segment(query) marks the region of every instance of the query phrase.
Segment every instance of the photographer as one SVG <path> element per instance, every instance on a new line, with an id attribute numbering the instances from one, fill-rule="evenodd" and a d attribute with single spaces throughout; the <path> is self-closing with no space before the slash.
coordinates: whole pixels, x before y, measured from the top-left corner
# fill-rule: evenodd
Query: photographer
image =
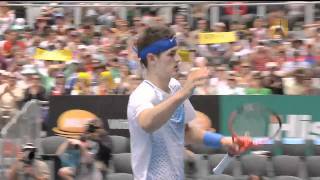
<path id="1" fill-rule="evenodd" d="M 61 144 L 57 150 L 56 154 L 60 157 L 62 167 L 58 170 L 58 175 L 64 180 L 73 180 L 78 173 L 81 164 L 81 160 L 85 159 L 88 155 L 86 144 L 81 141 L 77 139 L 66 139 L 68 140 Z"/>
<path id="2" fill-rule="evenodd" d="M 9 171 L 8 175 L 8 179 L 11 180 L 18 180 L 25 179 L 32 180 L 30 179 L 37 180 L 49 180 L 50 176 L 50 173 L 48 165 L 44 162 L 35 158 L 36 153 L 37 149 L 38 148 L 34 147 L 32 143 L 28 143 L 23 146 L 22 151 L 18 154 L 17 161 L 13 163 Z"/>
<path id="3" fill-rule="evenodd" d="M 106 178 L 106 174 L 109 164 L 109 162 L 111 158 L 111 150 L 112 144 L 111 139 L 107 132 L 104 128 L 103 122 L 99 119 L 94 119 L 89 123 L 86 131 L 82 138 L 83 141 L 89 141 L 88 144 L 90 141 L 94 143 L 90 143 L 92 144 L 96 144 L 96 146 L 91 146 L 91 150 L 95 155 L 95 165 L 97 169 L 101 172 L 104 179 Z"/>

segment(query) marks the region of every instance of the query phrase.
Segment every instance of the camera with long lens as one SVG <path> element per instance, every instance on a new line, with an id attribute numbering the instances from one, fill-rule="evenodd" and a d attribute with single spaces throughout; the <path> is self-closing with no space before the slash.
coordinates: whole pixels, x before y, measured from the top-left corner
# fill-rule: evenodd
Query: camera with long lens
<path id="1" fill-rule="evenodd" d="M 86 133 L 94 133 L 99 127 L 95 125 L 95 122 L 90 122 L 88 125 L 87 130 L 86 128 Z"/>
<path id="2" fill-rule="evenodd" d="M 95 121 L 90 121 L 92 122 L 88 123 L 87 128 L 86 127 L 85 133 L 80 136 L 80 141 L 85 142 L 86 142 L 87 138 L 88 138 L 87 136 L 92 133 L 95 133 L 98 128 L 99 130 L 99 125 L 98 127 L 95 123 Z"/>
<path id="3" fill-rule="evenodd" d="M 36 150 L 37 150 L 36 147 L 34 147 L 32 143 L 27 143 L 22 149 L 24 155 L 22 161 L 24 164 L 31 165 L 33 162 L 35 158 Z"/>

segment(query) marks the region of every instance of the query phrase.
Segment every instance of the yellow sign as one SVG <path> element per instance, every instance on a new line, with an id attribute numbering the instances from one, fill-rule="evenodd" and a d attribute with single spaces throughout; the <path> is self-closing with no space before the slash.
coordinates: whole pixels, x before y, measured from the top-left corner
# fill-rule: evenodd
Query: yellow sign
<path id="1" fill-rule="evenodd" d="M 238 40 L 238 38 L 236 34 L 236 32 L 215 32 L 211 33 L 199 33 L 199 37 L 198 42 L 200 44 L 216 44 L 223 43 L 234 42 Z"/>
<path id="2" fill-rule="evenodd" d="M 182 62 L 191 62 L 191 57 L 190 56 L 191 54 L 189 50 L 178 50 L 178 52 L 177 52 L 180 57 Z"/>
<path id="3" fill-rule="evenodd" d="M 57 50 L 51 51 L 45 50 L 38 48 L 37 47 L 36 52 L 34 55 L 34 59 L 43 60 L 60 61 L 68 61 L 72 59 L 72 52 L 68 50 Z"/>

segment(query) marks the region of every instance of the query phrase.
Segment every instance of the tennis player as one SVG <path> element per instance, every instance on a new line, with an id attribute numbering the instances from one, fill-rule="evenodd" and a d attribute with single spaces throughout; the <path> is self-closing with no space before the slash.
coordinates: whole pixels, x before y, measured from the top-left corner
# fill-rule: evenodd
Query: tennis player
<path id="1" fill-rule="evenodd" d="M 176 57 L 177 43 L 174 37 L 175 33 L 170 28 L 163 26 L 152 26 L 145 29 L 139 37 L 137 41 L 137 52 L 142 64 L 145 66 L 146 70 L 145 80 L 132 92 L 129 99 L 127 112 L 129 124 L 130 137 L 131 141 L 132 167 L 135 180 L 184 180 L 184 145 L 186 140 L 189 143 L 202 143 L 213 148 L 219 148 L 223 146 L 233 151 L 233 153 L 240 153 L 241 148 L 233 144 L 232 139 L 217 133 L 209 132 L 188 124 L 191 120 L 195 118 L 195 110 L 188 99 L 192 94 L 194 88 L 206 82 L 202 81 L 210 76 L 208 69 L 200 69 L 190 72 L 183 87 L 177 80 L 173 78 L 178 72 L 178 65 L 179 61 Z"/>

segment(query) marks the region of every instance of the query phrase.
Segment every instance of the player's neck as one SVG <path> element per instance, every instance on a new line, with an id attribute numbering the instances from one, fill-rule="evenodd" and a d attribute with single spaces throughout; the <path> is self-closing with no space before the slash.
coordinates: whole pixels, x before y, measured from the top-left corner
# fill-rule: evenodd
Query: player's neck
<path id="1" fill-rule="evenodd" d="M 162 77 L 154 73 L 152 73 L 148 72 L 146 77 L 146 81 L 147 80 L 154 84 L 155 86 L 168 93 L 170 93 L 169 83 L 171 78 L 169 77 Z"/>

